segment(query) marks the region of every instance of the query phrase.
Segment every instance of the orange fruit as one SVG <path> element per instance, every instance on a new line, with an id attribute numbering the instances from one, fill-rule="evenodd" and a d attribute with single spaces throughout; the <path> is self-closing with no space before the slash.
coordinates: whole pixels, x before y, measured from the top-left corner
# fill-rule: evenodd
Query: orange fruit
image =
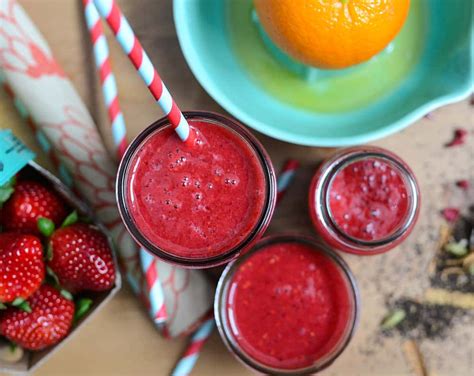
<path id="1" fill-rule="evenodd" d="M 400 30 L 403 25 L 409 10 L 410 0 L 254 0 L 254 4 L 261 23 L 264 28 L 276 45 L 294 58 L 306 64 L 322 68 L 330 69 L 345 68 L 366 61 L 384 49 Z"/>

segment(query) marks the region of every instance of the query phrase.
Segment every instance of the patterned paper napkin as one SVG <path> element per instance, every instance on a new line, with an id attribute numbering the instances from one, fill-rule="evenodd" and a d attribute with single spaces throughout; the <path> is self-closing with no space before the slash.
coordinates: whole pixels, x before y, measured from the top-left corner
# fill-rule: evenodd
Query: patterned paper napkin
<path id="1" fill-rule="evenodd" d="M 37 128 L 45 134 L 53 148 L 59 161 L 64 165 L 72 177 L 75 189 L 89 202 L 98 217 L 109 229 L 117 245 L 120 260 L 127 279 L 136 293 L 140 295 L 143 290 L 143 276 L 140 268 L 137 247 L 123 226 L 115 203 L 114 185 L 117 166 L 107 152 L 91 116 L 73 86 L 54 58 L 46 42 L 26 13 L 15 0 L 0 0 L 0 70 L 17 99 L 22 101 L 35 123 Z M 164 289 L 165 301 L 169 318 L 166 327 L 166 333 L 171 337 L 185 334 L 196 325 L 212 306 L 213 288 L 201 272 L 181 269 L 162 262 L 157 262 L 157 271 Z"/>

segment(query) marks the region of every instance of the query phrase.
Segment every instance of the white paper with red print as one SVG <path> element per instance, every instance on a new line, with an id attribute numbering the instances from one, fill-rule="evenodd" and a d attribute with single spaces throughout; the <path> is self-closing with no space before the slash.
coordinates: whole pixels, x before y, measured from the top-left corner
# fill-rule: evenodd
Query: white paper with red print
<path id="1" fill-rule="evenodd" d="M 61 161 L 72 175 L 76 190 L 90 203 L 99 219 L 108 227 L 119 249 L 119 257 L 127 272 L 127 277 L 137 290 L 141 290 L 143 278 L 140 268 L 137 247 L 126 231 L 119 216 L 115 200 L 114 187 L 117 166 L 107 152 L 91 116 L 69 80 L 55 60 L 46 42 L 22 8 L 15 0 L 0 0 L 0 67 L 17 98 L 22 101 L 37 125 L 47 136 Z M 169 318 L 166 328 L 167 334 L 172 337 L 185 333 L 202 318 L 212 305 L 212 288 L 202 272 L 179 269 L 159 261 L 157 271 L 164 288 L 165 300 Z"/>

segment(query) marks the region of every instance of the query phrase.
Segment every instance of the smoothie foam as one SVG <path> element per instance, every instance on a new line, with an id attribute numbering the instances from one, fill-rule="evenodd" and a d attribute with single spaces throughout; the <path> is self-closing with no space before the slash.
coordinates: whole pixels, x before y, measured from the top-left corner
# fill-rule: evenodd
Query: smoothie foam
<path id="1" fill-rule="evenodd" d="M 159 128 L 147 137 L 132 157 L 127 178 L 128 191 L 126 195 L 128 209 L 136 227 L 148 241 L 168 253 L 182 258 L 205 258 L 220 255 L 237 246 L 254 231 L 261 218 L 265 208 L 268 193 L 261 160 L 249 143 L 235 131 L 210 120 L 201 119 L 188 120 L 195 133 L 194 145 L 183 144 L 170 126 Z"/>

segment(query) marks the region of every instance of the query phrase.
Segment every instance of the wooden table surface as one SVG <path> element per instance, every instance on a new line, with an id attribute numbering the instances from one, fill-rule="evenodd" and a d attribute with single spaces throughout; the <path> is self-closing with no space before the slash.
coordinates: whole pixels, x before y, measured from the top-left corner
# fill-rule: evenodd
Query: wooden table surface
<path id="1" fill-rule="evenodd" d="M 323 375 L 415 375 L 416 371 L 403 352 L 403 338 L 396 336 L 385 338 L 380 336 L 379 323 L 387 311 L 387 300 L 403 296 L 422 300 L 429 283 L 426 270 L 435 253 L 439 226 L 442 221 L 438 213 L 450 199 L 446 188 L 459 179 L 474 178 L 474 136 L 465 147 L 446 149 L 442 146 L 450 139 L 454 128 L 462 126 L 474 131 L 473 111 L 468 100 L 436 110 L 430 119 L 421 119 L 409 129 L 375 143 L 399 154 L 412 166 L 420 182 L 423 199 L 421 217 L 415 231 L 403 245 L 388 254 L 367 258 L 344 255 L 359 282 L 362 300 L 362 316 L 357 333 L 347 350 Z M 66 346 L 35 373 L 39 376 L 72 375 L 167 375 L 185 345 L 184 339 L 169 341 L 161 338 L 128 288 L 124 289 Z M 109 147 L 111 139 L 94 72 L 78 0 L 19 0 L 48 40 L 56 57 L 72 80 L 97 122 Z M 172 19 L 172 0 L 120 0 L 124 11 L 182 109 L 203 109 L 224 112 L 205 92 L 196 81 L 185 62 L 179 47 Z M 304 164 L 276 214 L 268 232 L 296 231 L 313 235 L 306 207 L 307 188 L 315 165 L 332 150 L 291 145 L 257 134 L 269 152 L 277 170 L 288 156 L 299 160 Z M 466 334 L 473 325 L 454 324 L 444 340 L 424 340 L 417 343 L 425 360 L 429 375 L 466 376 L 473 370 L 474 334 Z M 110 38 L 114 70 L 117 74 L 120 97 L 131 138 L 162 114 L 117 46 Z M 218 335 L 214 334 L 204 349 L 193 375 L 243 375 L 252 373 L 240 365 L 225 349 Z M 27 133 L 5 97 L 0 96 L 0 119 L 2 126 L 11 128 L 32 146 L 32 137 Z M 466 202 L 474 202 L 473 197 L 465 197 Z M 472 312 L 465 317 L 472 321 Z M 48 164 L 43 157 L 39 161 Z"/>

